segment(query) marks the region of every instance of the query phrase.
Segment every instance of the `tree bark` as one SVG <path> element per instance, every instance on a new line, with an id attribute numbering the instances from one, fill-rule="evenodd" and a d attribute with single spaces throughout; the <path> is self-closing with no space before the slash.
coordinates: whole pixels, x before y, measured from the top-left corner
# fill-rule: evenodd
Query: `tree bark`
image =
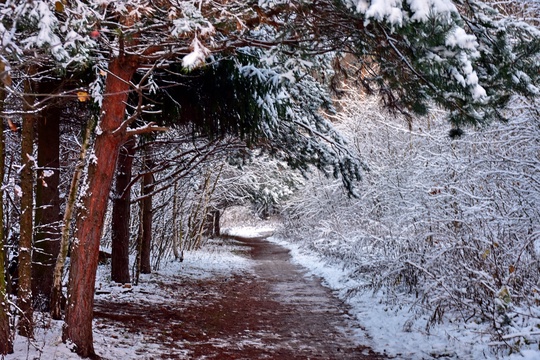
<path id="1" fill-rule="evenodd" d="M 4 266 L 6 257 L 4 245 L 3 196 L 3 186 L 5 159 L 4 144 L 4 130 L 3 119 L 0 119 L 0 202 L 0 355 L 6 355 L 13 352 L 13 343 L 9 321 L 9 309 L 7 288 L 4 274 L 5 270 Z M 0 89 L 0 109 L 3 110 L 6 93 L 4 89 Z M 4 63 L 0 62 L 0 72 L 3 73 L 5 71 L 5 67 Z"/>
<path id="2" fill-rule="evenodd" d="M 129 138 L 121 149 L 118 160 L 115 188 L 115 194 L 113 202 L 112 221 L 112 246 L 111 269 L 111 280 L 120 283 L 130 283 L 129 265 L 130 215 L 130 200 L 131 200 L 129 184 L 131 180 L 135 141 L 135 138 Z"/>
<path id="3" fill-rule="evenodd" d="M 220 214 L 221 216 L 220 210 L 213 210 L 212 212 L 211 210 L 212 222 L 212 236 L 217 237 L 221 236 L 220 231 Z"/>
<path id="4" fill-rule="evenodd" d="M 130 89 L 130 81 L 137 67 L 136 58 L 122 55 L 111 60 L 109 64 L 109 74 L 106 80 L 105 95 L 102 105 L 101 117 L 98 127 L 98 133 L 94 146 L 94 153 L 88 169 L 88 184 L 82 199 L 83 208 L 79 210 L 77 218 L 75 238 L 72 245 L 71 267 L 70 271 L 65 325 L 62 339 L 71 341 L 75 345 L 75 350 L 81 357 L 87 357 L 95 355 L 93 344 L 92 325 L 95 281 L 98 262 L 99 248 L 107 202 L 115 170 L 120 147 L 124 143 L 126 130 L 122 125 L 125 115 L 127 97 Z"/>
<path id="5" fill-rule="evenodd" d="M 60 210 L 59 184 L 60 180 L 59 158 L 60 152 L 60 123 L 61 109 L 53 104 L 44 110 L 37 123 L 38 156 L 37 154 L 38 169 L 36 187 L 35 235 L 33 257 L 32 280 L 34 309 L 42 311 L 49 311 L 53 282 L 54 266 L 60 249 L 60 223 L 61 219 Z M 42 93 L 51 92 L 48 86 Z"/>
<path id="6" fill-rule="evenodd" d="M 34 164 L 33 155 L 33 149 L 35 117 L 30 111 L 34 102 L 34 97 L 30 95 L 24 95 L 24 109 L 28 112 L 23 115 L 21 150 L 21 161 L 22 169 L 20 174 L 21 188 L 21 206 L 20 225 L 19 254 L 18 273 L 19 275 L 17 304 L 20 311 L 20 315 L 18 323 L 18 331 L 21 336 L 29 337 L 33 337 L 33 322 L 32 289 L 31 281 L 32 271 L 33 206 L 33 168 Z M 29 78 L 25 84 L 25 94 L 31 94 L 32 89 Z"/>
<path id="7" fill-rule="evenodd" d="M 179 249 L 180 240 L 179 238 L 181 233 L 178 227 L 178 181 L 174 181 L 173 202 L 172 220 L 173 232 L 173 253 L 177 261 L 181 257 Z"/>
<path id="8" fill-rule="evenodd" d="M 81 148 L 77 165 L 73 174 L 63 219 L 63 223 L 62 234 L 60 242 L 60 250 L 55 265 L 53 279 L 53 287 L 51 297 L 51 317 L 56 320 L 61 320 L 62 298 L 62 278 L 65 262 L 69 247 L 69 238 L 73 214 L 75 207 L 80 180 L 84 166 L 88 147 L 90 142 L 91 134 L 96 121 L 92 118 L 88 122 L 83 138 Z"/>
<path id="9" fill-rule="evenodd" d="M 144 171 L 148 172 L 143 176 L 142 183 L 142 193 L 144 197 L 141 201 L 141 220 L 140 218 L 142 229 L 141 235 L 140 258 L 140 273 L 147 274 L 151 273 L 151 262 L 152 228 L 153 213 L 152 206 L 152 196 L 150 195 L 154 189 L 154 178 L 151 172 L 152 165 L 151 154 L 149 150 L 146 150 Z"/>

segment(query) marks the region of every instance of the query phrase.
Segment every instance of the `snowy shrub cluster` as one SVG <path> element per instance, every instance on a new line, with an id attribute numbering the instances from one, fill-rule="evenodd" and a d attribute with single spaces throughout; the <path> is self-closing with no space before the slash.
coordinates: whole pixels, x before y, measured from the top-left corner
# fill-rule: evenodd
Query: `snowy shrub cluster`
<path id="1" fill-rule="evenodd" d="M 242 206 L 250 208 L 256 216 L 265 218 L 279 211 L 282 204 L 287 201 L 304 182 L 304 178 L 297 172 L 292 172 L 285 162 L 274 159 L 259 151 L 254 151 L 249 158 L 242 160 L 238 158 L 224 163 L 221 179 L 216 188 L 216 200 L 218 207 L 224 210 L 233 206 Z"/>
<path id="2" fill-rule="evenodd" d="M 287 208 L 288 237 L 305 240 L 305 245 L 334 261 L 353 268 L 365 285 L 360 291 L 371 289 L 387 294 L 387 301 L 392 304 L 411 305 L 418 318 L 428 316 L 426 331 L 438 323 L 446 321 L 484 324 L 492 336 L 492 348 L 507 347 L 517 350 L 525 344 L 539 343 L 540 311 L 540 206 L 540 116 L 538 106 L 515 98 L 507 115 L 511 120 L 507 123 L 495 123 L 483 129 L 449 129 L 443 115 L 417 119 L 411 123 L 380 111 L 380 107 L 371 97 L 360 100 L 349 100 L 337 126 L 347 134 L 358 155 L 365 159 L 370 168 L 360 186 L 358 198 L 348 198 L 337 182 L 326 179 L 312 179 Z"/>

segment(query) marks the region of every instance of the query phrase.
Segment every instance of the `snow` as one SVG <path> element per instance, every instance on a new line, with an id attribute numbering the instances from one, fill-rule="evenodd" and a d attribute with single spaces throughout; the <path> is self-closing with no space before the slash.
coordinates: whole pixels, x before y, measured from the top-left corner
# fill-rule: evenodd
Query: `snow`
<path id="1" fill-rule="evenodd" d="M 62 46 L 62 43 L 59 37 L 54 33 L 54 29 L 58 26 L 58 21 L 52 12 L 50 11 L 48 2 L 38 1 L 35 6 L 30 12 L 29 17 L 38 21 L 38 26 L 39 30 L 38 34 L 34 36 L 30 36 L 21 43 L 25 43 L 27 48 L 49 46 L 52 54 L 57 60 L 62 60 L 69 56 Z"/>
<path id="2" fill-rule="evenodd" d="M 478 44 L 475 36 L 467 34 L 464 29 L 460 27 L 456 27 L 454 31 L 449 34 L 446 40 L 446 45 L 450 47 L 458 47 L 462 49 L 476 50 Z"/>
<path id="3" fill-rule="evenodd" d="M 540 356 L 539 352 L 534 350 L 527 350 L 523 351 L 519 354 L 513 354 L 508 358 L 511 360 L 538 360 Z"/>
<path id="4" fill-rule="evenodd" d="M 374 19 L 380 21 L 384 20 L 385 18 L 392 24 L 400 26 L 402 25 L 403 15 L 401 11 L 401 0 L 372 0 L 371 4 L 365 13 L 366 17 Z"/>
<path id="5" fill-rule="evenodd" d="M 178 4 L 180 7 L 183 17 L 173 20 L 173 27 L 171 31 L 172 36 L 176 36 L 180 37 L 188 33 L 198 33 L 202 37 L 207 37 L 212 35 L 215 31 L 215 29 L 212 24 L 203 17 L 197 6 L 191 1 L 185 1 Z"/>
<path id="6" fill-rule="evenodd" d="M 354 7 L 356 11 L 365 15 L 367 20 L 372 19 L 378 21 L 386 21 L 394 26 L 403 26 L 406 21 L 415 21 L 424 22 L 436 15 L 444 16 L 452 13 L 456 13 L 457 9 L 452 1 L 444 0 L 407 0 L 406 2 L 412 14 L 409 16 L 403 9 L 403 0 L 358 0 L 354 6 L 350 1 L 344 1 L 348 7 Z"/>
<path id="7" fill-rule="evenodd" d="M 98 162 L 98 159 L 96 155 L 94 154 L 96 153 L 91 153 L 93 154 L 90 154 L 89 158 L 89 162 L 95 164 L 99 163 Z"/>
<path id="8" fill-rule="evenodd" d="M 50 177 L 54 175 L 54 171 L 52 170 L 44 170 L 43 173 L 43 177 L 45 178 Z"/>
<path id="9" fill-rule="evenodd" d="M 204 279 L 218 276 L 227 276 L 232 273 L 249 272 L 253 261 L 234 253 L 240 247 L 215 240 L 210 242 L 201 250 L 185 252 L 183 262 L 171 261 L 164 265 L 162 270 L 146 275 L 141 275 L 140 282 L 137 286 L 121 286 L 110 281 L 110 266 L 104 265 L 99 267 L 96 281 L 97 299 L 105 297 L 113 301 L 127 301 L 135 303 L 162 304 L 174 301 L 173 294 L 159 286 L 158 282 L 165 283 L 174 281 L 178 278 L 195 279 Z M 164 346 L 159 346 L 143 341 L 143 335 L 128 333 L 120 326 L 100 324 L 99 320 L 94 320 L 93 332 L 95 349 L 97 353 L 107 359 L 140 359 L 159 358 L 171 352 Z M 31 341 L 24 337 L 16 336 L 14 346 L 14 353 L 6 356 L 4 360 L 43 359 L 54 359 L 63 360 L 80 358 L 70 351 L 69 345 L 64 344 L 61 339 L 63 321 L 52 320 L 47 316 L 36 313 L 36 330 L 35 339 Z M 181 355 L 181 351 L 175 350 L 175 354 Z M 186 352 L 186 359 L 190 358 Z"/>
<path id="10" fill-rule="evenodd" d="M 415 313 L 405 306 L 390 306 L 384 300 L 385 294 L 368 291 L 350 294 L 348 291 L 361 285 L 362 280 L 352 274 L 350 269 L 340 263 L 330 263 L 319 256 L 278 236 L 273 236 L 269 240 L 289 249 L 294 262 L 308 269 L 305 276 L 317 276 L 323 278 L 323 284 L 334 290 L 335 294 L 352 308 L 350 312 L 365 331 L 356 333 L 358 343 L 370 346 L 376 351 L 400 359 L 427 359 L 431 358 L 485 360 L 505 359 L 514 360 L 540 359 L 540 350 L 524 350 L 520 353 L 507 356 L 491 353 L 488 346 L 488 340 L 479 324 L 465 325 L 446 323 L 427 329 L 422 324 L 424 315 Z M 179 276 L 191 279 L 205 279 L 218 274 L 222 276 L 241 271 L 250 271 L 252 261 L 234 253 L 236 246 L 213 240 L 202 250 L 187 252 L 183 262 L 171 261 L 161 270 L 142 277 L 139 285 L 127 288 L 108 281 L 108 267 L 100 266 L 95 287 L 104 294 L 96 297 L 107 297 L 112 300 L 164 304 L 174 298 L 156 282 L 166 283 Z M 143 335 L 127 334 L 120 326 L 99 324 L 99 320 L 95 320 L 94 337 L 96 352 L 106 358 L 145 359 L 166 354 L 168 349 L 144 342 Z M 55 321 L 37 314 L 38 329 L 35 339 L 29 342 L 26 338 L 16 337 L 14 354 L 6 356 L 5 360 L 24 359 L 38 357 L 46 359 L 76 359 L 68 346 L 61 341 L 61 321 Z M 224 232 L 232 236 L 252 237 L 267 236 L 276 230 L 276 223 L 262 223 L 258 225 L 225 228 Z M 182 349 L 174 351 L 181 356 Z"/>
<path id="11" fill-rule="evenodd" d="M 247 238 L 251 238 L 267 236 L 274 233 L 275 229 L 275 225 L 261 225 L 257 226 L 246 226 L 227 228 L 222 229 L 222 233 L 228 235 L 233 236 L 237 236 Z"/>
<path id="12" fill-rule="evenodd" d="M 503 354 L 493 354 L 489 348 L 489 339 L 481 325 L 476 324 L 444 323 L 428 329 L 422 325 L 427 323 L 428 319 L 425 315 L 414 313 L 410 308 L 403 306 L 389 306 L 385 300 L 385 293 L 374 293 L 369 290 L 351 293 L 350 291 L 362 285 L 362 281 L 344 263 L 330 263 L 314 253 L 293 243 L 287 241 L 279 237 L 271 237 L 269 240 L 289 249 L 294 262 L 308 269 L 307 275 L 319 276 L 324 280 L 323 284 L 334 290 L 337 295 L 351 307 L 350 311 L 355 317 L 361 326 L 367 333 L 367 338 L 372 340 L 367 344 L 376 351 L 401 359 L 420 359 L 435 358 L 476 360 L 481 359 L 493 360 L 500 359 L 540 359 L 540 350 L 524 350 L 520 353 L 508 357 Z"/>
<path id="13" fill-rule="evenodd" d="M 356 11 L 361 13 L 365 13 L 368 10 L 369 6 L 369 2 L 365 0 L 359 0 L 356 6 Z"/>
<path id="14" fill-rule="evenodd" d="M 473 35 L 467 34 L 465 30 L 461 27 L 457 27 L 446 37 L 445 45 L 451 49 L 458 50 L 457 58 L 461 66 L 459 68 L 451 67 L 451 72 L 455 79 L 464 87 L 469 87 L 472 96 L 474 100 L 479 100 L 485 98 L 487 95 L 486 90 L 480 85 L 478 76 L 475 70 L 473 69 L 472 60 L 479 56 L 477 38 Z"/>
<path id="15" fill-rule="evenodd" d="M 196 37 L 191 44 L 192 52 L 185 56 L 182 60 L 182 66 L 190 70 L 203 64 L 204 64 L 206 57 L 209 55 L 210 51 L 205 47 L 202 44 Z"/>
<path id="16" fill-rule="evenodd" d="M 201 279 L 211 277 L 217 274 L 225 276 L 239 270 L 246 271 L 252 264 L 251 260 L 239 255 L 235 254 L 231 251 L 238 250 L 237 246 L 225 244 L 218 242 L 208 244 L 201 250 L 195 250 L 186 252 L 185 258 L 183 262 L 172 261 L 167 264 L 163 270 L 158 271 L 150 276 L 158 276 L 169 277 L 181 274 L 192 279 Z"/>

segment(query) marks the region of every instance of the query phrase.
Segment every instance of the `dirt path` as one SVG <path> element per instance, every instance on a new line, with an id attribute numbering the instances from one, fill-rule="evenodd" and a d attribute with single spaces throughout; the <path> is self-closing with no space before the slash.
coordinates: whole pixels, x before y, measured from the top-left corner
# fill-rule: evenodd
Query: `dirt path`
<path id="1" fill-rule="evenodd" d="M 144 356 L 145 348 L 160 346 L 168 350 L 161 353 L 160 358 L 176 359 L 383 359 L 368 348 L 355 344 L 351 339 L 355 331 L 346 313 L 346 307 L 321 285 L 318 279 L 304 276 L 302 269 L 291 263 L 288 251 L 282 247 L 260 239 L 237 239 L 248 247 L 250 256 L 257 262 L 253 273 L 209 280 L 188 280 L 179 278 L 177 282 L 162 284 L 175 297 L 174 301 L 161 306 L 151 303 L 136 303 L 101 300 L 96 300 L 95 314 L 97 325 L 105 327 L 120 321 L 128 333 L 121 336 L 138 335 L 149 345 L 140 348 L 140 355 Z M 148 359 L 156 358 L 149 354 Z"/>

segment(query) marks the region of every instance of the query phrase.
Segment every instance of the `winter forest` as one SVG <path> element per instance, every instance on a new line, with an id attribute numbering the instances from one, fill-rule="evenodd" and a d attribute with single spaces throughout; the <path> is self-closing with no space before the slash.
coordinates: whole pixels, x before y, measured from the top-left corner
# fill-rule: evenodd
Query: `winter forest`
<path id="1" fill-rule="evenodd" d="M 360 359 L 353 355 L 295 356 L 265 349 L 265 340 L 248 330 L 232 355 L 212 357 L 190 350 L 196 339 L 174 337 L 174 323 L 162 322 L 159 332 L 175 340 L 165 352 L 120 318 L 135 307 L 172 309 L 181 295 L 184 312 L 204 293 L 207 307 L 182 325 L 194 333 L 212 332 L 214 302 L 230 288 L 238 300 L 249 289 L 262 289 L 262 265 L 247 255 L 246 243 L 286 250 L 305 278 L 320 283 L 356 325 L 352 340 L 366 346 L 365 359 L 540 359 L 540 3 L 536 0 L 95 0 L 5 0 L 0 2 L 0 114 L 3 124 L 0 141 L 0 356 L 4 359 L 46 359 L 109 358 L 113 359 L 196 358 Z M 243 310 L 240 299 L 235 307 L 219 312 L 221 318 Z M 207 341 L 207 347 L 226 349 L 224 343 Z M 272 295 L 286 297 L 289 287 Z M 246 355 L 252 347 L 264 355 Z M 257 305 L 258 315 L 267 308 Z"/>

